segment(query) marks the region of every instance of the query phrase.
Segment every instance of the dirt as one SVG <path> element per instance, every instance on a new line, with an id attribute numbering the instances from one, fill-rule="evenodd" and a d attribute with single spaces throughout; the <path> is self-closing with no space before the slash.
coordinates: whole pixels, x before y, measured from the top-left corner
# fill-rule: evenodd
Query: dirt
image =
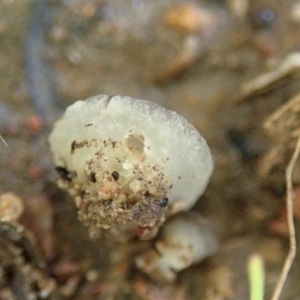
<path id="1" fill-rule="evenodd" d="M 242 299 L 249 299 L 247 269 L 247 260 L 251 254 L 258 252 L 264 259 L 266 271 L 266 300 L 270 297 L 288 250 L 288 238 L 269 224 L 278 219 L 285 199 L 284 171 L 291 153 L 285 150 L 281 160 L 263 175 L 259 172 L 263 159 L 273 144 L 262 128 L 264 121 L 276 110 L 299 92 L 299 78 L 292 75 L 263 93 L 254 95 L 238 102 L 240 86 L 263 72 L 274 62 L 299 49 L 300 24 L 292 10 L 296 1 L 252 0 L 244 15 L 228 8 L 231 1 L 194 1 L 184 12 L 193 16 L 176 19 L 185 0 L 152 1 L 138 0 L 49 1 L 41 0 L 39 4 L 33 1 L 2 0 L 0 4 L 0 133 L 9 147 L 0 141 L 0 194 L 12 192 L 23 199 L 25 211 L 20 221 L 35 237 L 46 261 L 44 272 L 40 277 L 46 282 L 56 282 L 50 288 L 58 292 L 50 299 Z M 47 142 L 47 138 L 53 122 L 63 112 L 63 108 L 77 100 L 84 99 L 96 94 L 123 95 L 149 100 L 176 111 L 192 123 L 206 139 L 214 156 L 215 168 L 211 181 L 205 193 L 193 209 L 209 219 L 214 225 L 221 242 L 220 250 L 212 257 L 199 264 L 181 272 L 175 284 L 165 285 L 152 281 L 136 269 L 133 262 L 134 256 L 146 247 L 148 243 L 133 241 L 124 245 L 116 245 L 103 238 L 91 240 L 87 229 L 78 220 L 74 201 L 55 185 L 57 176 Z M 300 261 L 297 255 L 281 299 L 300 299 L 299 277 Z M 9 280 L 12 274 L 8 275 L 7 280 L 0 280 L 0 299 L 22 299 L 10 292 L 16 288 Z M 174 9 L 172 22 L 166 23 L 165 18 Z M 34 279 L 39 289 L 43 289 L 42 280 Z M 296 218 L 296 229 L 300 232 L 300 223 Z M 300 180 L 297 175 L 294 184 L 299 186 Z M 1 260 L 0 274 L 5 271 Z M 32 295 L 39 299 L 40 295 L 35 291 Z"/>

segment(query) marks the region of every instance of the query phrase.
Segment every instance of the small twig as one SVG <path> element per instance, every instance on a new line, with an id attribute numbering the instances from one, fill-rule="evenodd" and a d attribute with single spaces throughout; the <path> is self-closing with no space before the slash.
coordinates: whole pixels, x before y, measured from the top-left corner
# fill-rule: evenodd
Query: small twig
<path id="1" fill-rule="evenodd" d="M 2 136 L 0 134 L 0 139 L 4 144 L 7 148 L 8 146 L 8 145 Z"/>
<path id="2" fill-rule="evenodd" d="M 300 93 L 299 93 L 291 99 L 286 103 L 283 105 L 272 114 L 268 118 L 264 123 L 263 126 L 264 129 L 270 132 L 272 132 L 274 125 L 279 120 L 283 118 L 287 118 L 287 114 L 293 112 L 294 114 L 298 111 L 300 110 Z"/>
<path id="3" fill-rule="evenodd" d="M 297 144 L 294 151 L 293 155 L 287 167 L 286 172 L 286 202 L 287 218 L 289 233 L 289 237 L 290 245 L 289 252 L 287 256 L 279 279 L 276 285 L 273 295 L 271 299 L 274 300 L 278 300 L 282 291 L 285 281 L 290 269 L 296 254 L 296 246 L 295 229 L 293 215 L 293 200 L 294 196 L 293 194 L 292 175 L 296 162 L 299 156 L 300 150 L 300 132 L 298 132 L 298 137 Z"/>
<path id="4" fill-rule="evenodd" d="M 264 72 L 253 79 L 245 83 L 241 86 L 239 96 L 237 100 L 240 102 L 244 100 L 248 97 L 257 94 L 261 93 L 269 89 L 277 82 L 299 71 L 300 67 L 300 52 L 291 53 L 279 62 L 277 66 L 273 70 Z"/>

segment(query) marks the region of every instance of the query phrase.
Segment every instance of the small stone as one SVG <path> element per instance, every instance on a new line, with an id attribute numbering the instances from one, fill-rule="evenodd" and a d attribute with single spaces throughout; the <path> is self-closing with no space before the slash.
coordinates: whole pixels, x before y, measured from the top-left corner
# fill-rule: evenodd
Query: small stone
<path id="1" fill-rule="evenodd" d="M 187 3 L 180 5 L 176 6 L 171 9 L 165 14 L 164 19 L 165 24 L 171 27 L 184 31 L 188 33 L 193 33 L 204 30 L 210 27 L 215 23 L 215 18 L 212 12 L 199 6 L 194 3 Z"/>
<path id="2" fill-rule="evenodd" d="M 20 217 L 24 210 L 23 202 L 21 198 L 11 192 L 3 194 L 0 197 L 0 221 L 15 221 Z"/>

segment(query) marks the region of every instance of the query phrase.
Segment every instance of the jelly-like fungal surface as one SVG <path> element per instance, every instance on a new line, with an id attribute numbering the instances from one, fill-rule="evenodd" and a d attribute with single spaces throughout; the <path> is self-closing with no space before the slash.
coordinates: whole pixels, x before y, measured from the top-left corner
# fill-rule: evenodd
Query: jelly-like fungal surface
<path id="1" fill-rule="evenodd" d="M 151 238 L 156 235 L 157 229 L 164 221 L 167 215 L 182 210 L 188 210 L 203 192 L 211 174 L 213 166 L 211 155 L 207 144 L 194 127 L 179 115 L 150 102 L 126 97 L 100 95 L 84 101 L 78 101 L 69 107 L 63 117 L 55 125 L 49 139 L 50 144 L 57 170 L 60 176 L 59 185 L 67 190 L 75 198 L 79 211 L 79 217 L 90 229 L 93 234 L 100 228 L 107 229 L 115 228 L 119 230 L 122 226 L 136 228 L 141 238 Z"/>

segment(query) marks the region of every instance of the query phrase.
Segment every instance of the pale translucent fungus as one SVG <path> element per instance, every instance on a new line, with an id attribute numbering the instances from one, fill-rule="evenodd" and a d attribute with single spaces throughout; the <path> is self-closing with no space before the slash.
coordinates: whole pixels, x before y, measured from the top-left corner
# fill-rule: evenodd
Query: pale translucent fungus
<path id="1" fill-rule="evenodd" d="M 95 232 L 100 228 L 108 229 L 119 232 L 124 228 L 136 228 L 141 238 L 152 238 L 156 233 L 158 228 L 164 221 L 166 216 L 180 210 L 187 210 L 191 208 L 206 188 L 213 168 L 212 158 L 206 142 L 194 127 L 178 114 L 147 101 L 135 99 L 129 97 L 100 95 L 90 98 L 85 101 L 77 101 L 67 109 L 64 115 L 55 125 L 49 140 L 56 168 L 61 178 L 59 182 L 60 186 L 68 190 L 70 194 L 74 196 L 79 210 L 79 218 L 90 227 L 91 232 Z"/>
<path id="2" fill-rule="evenodd" d="M 137 257 L 136 262 L 138 268 L 149 275 L 156 280 L 165 281 L 172 281 L 176 279 L 176 273 L 186 268 L 195 263 L 197 263 L 211 255 L 218 249 L 218 241 L 215 234 L 212 229 L 210 224 L 205 220 L 196 214 L 188 213 L 183 215 L 179 215 L 167 221 L 163 228 L 160 236 L 158 240 L 155 244 L 155 250 L 152 249 L 145 253 Z"/>

